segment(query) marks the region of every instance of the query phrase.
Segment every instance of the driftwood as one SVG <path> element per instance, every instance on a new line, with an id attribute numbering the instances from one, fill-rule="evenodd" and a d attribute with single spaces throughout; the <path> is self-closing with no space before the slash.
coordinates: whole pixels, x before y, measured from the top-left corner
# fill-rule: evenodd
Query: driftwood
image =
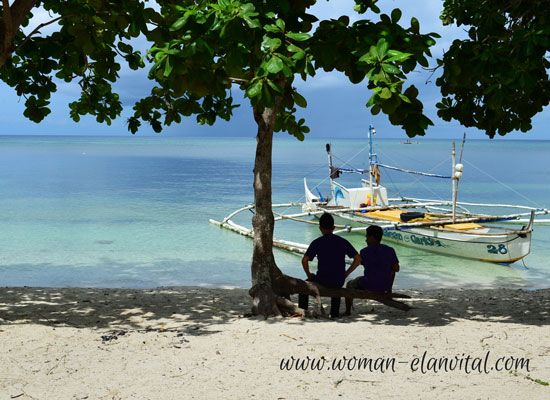
<path id="1" fill-rule="evenodd" d="M 394 299 L 399 298 L 411 298 L 408 295 L 396 293 L 386 294 L 377 293 L 364 290 L 341 288 L 330 288 L 311 282 L 299 279 L 276 272 L 273 280 L 273 288 L 266 284 L 256 285 L 250 289 L 249 293 L 253 299 L 252 313 L 256 315 L 263 315 L 304 316 L 305 311 L 289 300 L 289 296 L 295 294 L 306 294 L 314 297 L 319 307 L 321 306 L 321 297 L 340 297 L 364 299 L 370 299 L 391 307 L 404 311 L 408 311 L 411 307 L 407 304 Z"/>

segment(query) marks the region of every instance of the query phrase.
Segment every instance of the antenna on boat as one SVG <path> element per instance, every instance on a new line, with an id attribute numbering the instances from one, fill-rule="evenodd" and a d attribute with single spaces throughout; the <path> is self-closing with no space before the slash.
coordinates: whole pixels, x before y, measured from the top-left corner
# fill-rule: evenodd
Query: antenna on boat
<path id="1" fill-rule="evenodd" d="M 459 163 L 463 163 L 462 162 L 464 147 L 466 139 L 466 134 L 464 131 L 463 136 L 463 137 L 461 145 L 461 150 L 459 159 Z"/>

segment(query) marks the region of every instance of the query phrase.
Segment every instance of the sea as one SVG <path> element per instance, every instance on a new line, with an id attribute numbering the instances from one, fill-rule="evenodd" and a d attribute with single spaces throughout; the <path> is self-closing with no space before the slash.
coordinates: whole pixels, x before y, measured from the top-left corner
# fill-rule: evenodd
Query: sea
<path id="1" fill-rule="evenodd" d="M 251 240 L 208 223 L 210 219 L 221 219 L 234 210 L 253 201 L 252 181 L 255 138 L 183 137 L 149 137 L 128 135 L 115 137 L 91 136 L 0 136 L 0 286 L 67 287 L 106 287 L 145 288 L 186 285 L 229 288 L 250 286 Z M 462 157 L 464 172 L 459 185 L 459 201 L 518 204 L 550 209 L 550 141 L 467 140 L 462 151 L 457 137 L 457 158 Z M 401 266 L 396 282 L 397 288 L 523 288 L 527 290 L 550 287 L 550 225 L 535 225 L 531 253 L 524 261 L 505 266 L 434 254 L 395 245 Z M 303 143 L 283 134 L 276 134 L 273 152 L 273 197 L 275 203 L 303 201 L 303 179 L 326 197 L 328 191 L 326 142 L 332 143 L 335 165 L 359 168 L 368 167 L 368 147 L 365 139 L 307 138 Z M 451 140 L 420 139 L 405 145 L 402 140 L 378 138 L 374 147 L 381 163 L 446 175 L 451 171 Z M 406 196 L 449 200 L 452 190 L 448 180 L 412 175 L 383 169 L 381 183 L 386 186 L 391 197 Z M 275 235 L 279 238 L 308 243 L 320 234 L 315 225 L 286 221 L 277 224 Z M 299 256 L 275 249 L 276 264 L 287 274 L 303 278 Z M 344 185 L 359 185 L 361 175 L 349 174 L 339 178 Z M 356 233 L 345 236 L 359 249 L 365 245 L 363 234 Z M 246 210 L 237 221 L 249 227 L 252 213 Z M 300 210 L 281 208 L 281 212 L 289 214 Z"/>

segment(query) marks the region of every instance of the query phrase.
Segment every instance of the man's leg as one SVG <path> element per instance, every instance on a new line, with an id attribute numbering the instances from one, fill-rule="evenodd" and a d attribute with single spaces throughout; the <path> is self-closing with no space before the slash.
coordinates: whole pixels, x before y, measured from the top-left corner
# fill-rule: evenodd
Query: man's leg
<path id="1" fill-rule="evenodd" d="M 348 316 L 351 315 L 351 311 L 353 304 L 353 298 L 349 298 L 347 297 L 346 296 L 345 301 L 346 310 L 344 315 Z"/>
<path id="2" fill-rule="evenodd" d="M 394 272 L 392 272 L 391 280 L 391 284 L 390 288 L 389 293 L 392 293 L 393 287 L 394 282 L 396 273 Z"/>
<path id="3" fill-rule="evenodd" d="M 359 289 L 360 281 L 361 281 L 361 277 L 357 277 L 347 283 L 346 288 L 351 289 Z M 349 298 L 347 297 L 345 298 L 346 310 L 344 315 L 348 316 L 351 315 L 351 311 L 353 304 L 353 298 Z"/>
<path id="4" fill-rule="evenodd" d="M 305 294 L 299 294 L 298 299 L 299 299 L 298 304 L 299 307 L 305 311 L 307 311 L 308 307 L 309 299 L 309 295 Z"/>
<path id="5" fill-rule="evenodd" d="M 331 307 L 330 316 L 333 318 L 337 318 L 339 317 L 339 313 L 341 301 L 341 298 L 339 297 L 331 297 Z"/>

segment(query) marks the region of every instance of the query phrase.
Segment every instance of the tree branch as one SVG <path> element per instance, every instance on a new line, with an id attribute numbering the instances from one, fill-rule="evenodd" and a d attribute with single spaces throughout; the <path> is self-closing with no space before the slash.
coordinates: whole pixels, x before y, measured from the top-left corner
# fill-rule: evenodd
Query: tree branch
<path id="1" fill-rule="evenodd" d="M 43 23 L 40 24 L 27 35 L 25 37 L 23 41 L 15 48 L 14 48 L 12 52 L 13 52 L 19 49 L 27 43 L 31 37 L 33 35 L 38 32 L 44 27 L 54 23 L 62 19 L 73 15 L 63 15 L 65 16 L 60 16 L 53 19 L 47 22 Z"/>
<path id="2" fill-rule="evenodd" d="M 13 23 L 10 6 L 8 0 L 2 0 L 3 12 L 4 31 L 3 34 L 3 51 L 7 50 L 13 37 Z"/>
<path id="3" fill-rule="evenodd" d="M 30 11 L 34 6 L 38 0 L 15 0 L 11 6 L 9 4 L 9 0 L 2 0 L 3 10 L 3 15 L 1 27 L 0 36 L 3 39 L 1 44 L 0 53 L 0 68 L 2 67 L 11 55 L 13 51 L 12 44 L 14 38 L 20 26 L 28 15 Z"/>

